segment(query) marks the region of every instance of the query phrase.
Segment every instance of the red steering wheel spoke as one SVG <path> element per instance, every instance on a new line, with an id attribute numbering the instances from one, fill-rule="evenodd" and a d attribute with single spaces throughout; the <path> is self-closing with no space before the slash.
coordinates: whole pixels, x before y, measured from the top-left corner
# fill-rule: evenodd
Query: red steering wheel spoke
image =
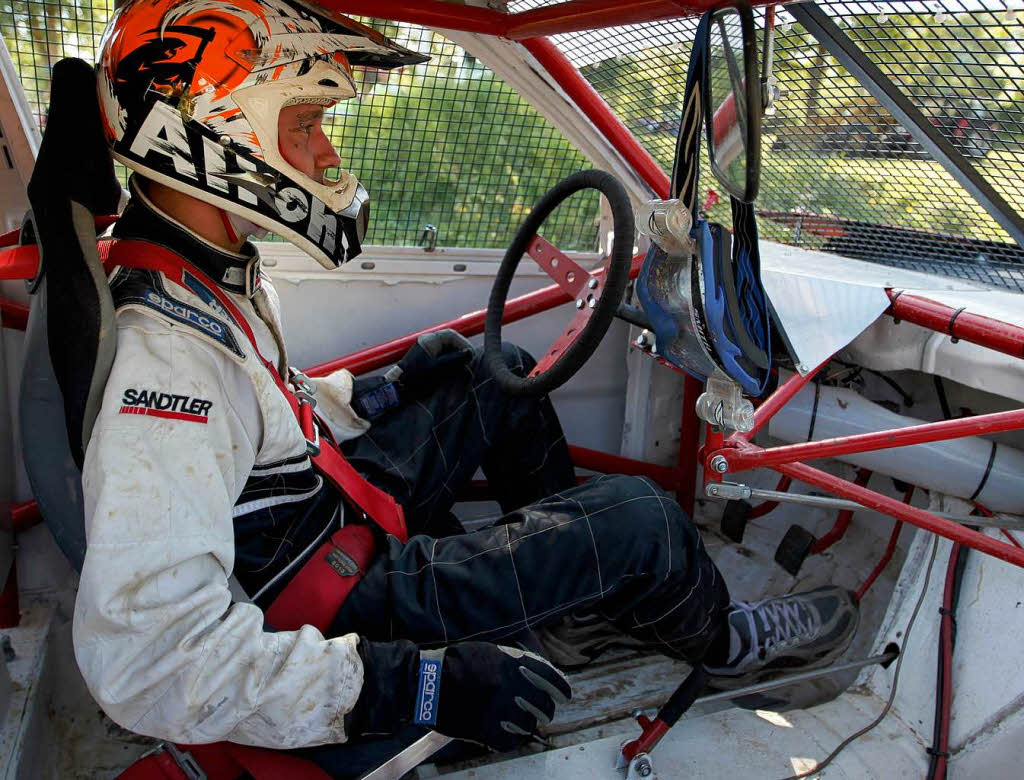
<path id="1" fill-rule="evenodd" d="M 528 376 L 533 377 L 545 371 L 558 360 L 561 355 L 574 343 L 579 339 L 585 327 L 593 313 L 593 308 L 585 304 L 577 313 L 566 329 L 547 352 L 540 359 Z"/>
<path id="2" fill-rule="evenodd" d="M 551 278 L 554 282 L 571 296 L 579 300 L 583 291 L 588 289 L 592 295 L 598 294 L 600 282 L 555 246 L 538 234 L 529 242 L 527 253 Z"/>

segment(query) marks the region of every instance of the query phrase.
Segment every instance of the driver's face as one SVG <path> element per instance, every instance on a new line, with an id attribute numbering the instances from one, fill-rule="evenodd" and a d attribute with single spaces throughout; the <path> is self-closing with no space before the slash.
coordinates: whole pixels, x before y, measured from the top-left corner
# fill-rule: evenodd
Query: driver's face
<path id="1" fill-rule="evenodd" d="M 323 183 L 325 170 L 340 166 L 340 158 L 323 129 L 322 122 L 324 111 L 322 106 L 307 104 L 297 104 L 280 109 L 278 122 L 279 151 L 287 162 L 316 181 Z"/>

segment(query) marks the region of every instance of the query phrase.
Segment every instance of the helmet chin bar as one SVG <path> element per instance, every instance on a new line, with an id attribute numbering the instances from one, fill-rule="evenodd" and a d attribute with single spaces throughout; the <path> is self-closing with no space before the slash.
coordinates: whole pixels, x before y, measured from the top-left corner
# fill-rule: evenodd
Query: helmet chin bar
<path id="1" fill-rule="evenodd" d="M 267 236 L 270 231 L 240 215 L 224 210 L 222 210 L 231 226 L 238 239 L 246 239 L 251 237 L 258 240 Z"/>
<path id="2" fill-rule="evenodd" d="M 283 172 L 326 205 L 333 212 L 342 213 L 353 203 L 359 184 L 357 177 L 341 169 L 337 181 L 319 182 L 293 166 L 284 158 L 279 149 L 278 118 L 281 109 L 290 103 L 301 102 L 335 102 L 355 97 L 356 91 L 352 75 L 341 67 L 318 59 L 304 75 L 278 80 L 239 89 L 231 95 L 254 131 L 265 161 L 270 167 Z"/>

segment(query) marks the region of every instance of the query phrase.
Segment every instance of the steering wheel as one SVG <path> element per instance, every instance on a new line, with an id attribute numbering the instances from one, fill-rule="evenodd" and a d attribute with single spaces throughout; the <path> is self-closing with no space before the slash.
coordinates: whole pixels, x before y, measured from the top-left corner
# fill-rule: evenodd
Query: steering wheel
<path id="1" fill-rule="evenodd" d="M 484 351 L 487 365 L 496 382 L 505 392 L 515 395 L 545 395 L 569 380 L 591 356 L 610 326 L 628 283 L 634 234 L 633 208 L 624 187 L 609 173 L 598 170 L 588 170 L 571 175 L 553 187 L 536 204 L 515 235 L 498 271 L 491 291 L 486 315 Z M 512 279 L 524 253 L 528 253 L 575 302 L 577 313 L 564 332 L 541 358 L 527 377 L 519 377 L 509 369 L 502 354 L 501 327 L 505 304 Z M 537 233 L 552 212 L 567 198 L 579 191 L 591 188 L 600 191 L 608 199 L 613 217 L 614 240 L 606 265 L 589 273 Z"/>

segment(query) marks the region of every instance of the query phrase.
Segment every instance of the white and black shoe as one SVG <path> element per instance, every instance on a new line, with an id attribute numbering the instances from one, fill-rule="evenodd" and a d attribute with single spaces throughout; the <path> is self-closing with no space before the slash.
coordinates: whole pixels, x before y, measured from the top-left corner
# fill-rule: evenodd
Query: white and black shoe
<path id="1" fill-rule="evenodd" d="M 859 615 L 857 603 L 851 591 L 835 586 L 826 586 L 812 591 L 771 598 L 752 603 L 733 601 L 728 617 L 729 643 L 728 660 L 720 665 L 704 665 L 710 676 L 709 683 L 712 687 L 730 689 L 755 684 L 782 671 L 826 666 L 842 654 L 849 645 L 856 631 Z"/>

